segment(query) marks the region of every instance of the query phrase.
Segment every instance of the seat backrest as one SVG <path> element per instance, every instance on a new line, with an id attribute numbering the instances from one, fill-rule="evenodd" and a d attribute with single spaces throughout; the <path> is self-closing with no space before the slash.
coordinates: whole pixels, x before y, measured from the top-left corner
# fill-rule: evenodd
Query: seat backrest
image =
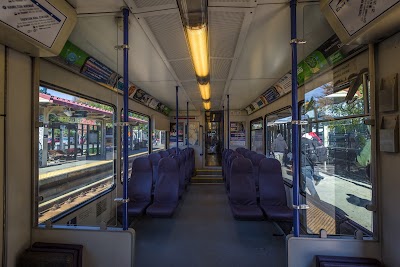
<path id="1" fill-rule="evenodd" d="M 253 166 L 253 177 L 255 181 L 256 185 L 256 187 L 258 187 L 259 181 L 259 164 L 262 159 L 266 158 L 266 156 L 261 154 L 256 154 L 258 153 L 251 155 L 251 159 Z"/>
<path id="2" fill-rule="evenodd" d="M 155 188 L 154 195 L 154 203 L 178 203 L 179 177 L 179 170 L 178 161 L 171 157 L 167 157 L 161 159 L 159 163 L 158 170 L 159 178 Z"/>
<path id="3" fill-rule="evenodd" d="M 248 150 L 250 151 L 247 151 L 242 155 L 246 158 L 251 159 L 251 157 L 254 153 L 255 154 L 257 153 L 253 151 Z"/>
<path id="4" fill-rule="evenodd" d="M 163 158 L 168 157 L 170 153 L 168 151 L 164 150 L 158 152 L 162 159 Z"/>
<path id="5" fill-rule="evenodd" d="M 225 180 L 228 173 L 229 169 L 228 171 L 228 161 L 231 154 L 235 152 L 234 151 L 230 149 L 228 149 L 226 153 L 224 158 L 222 159 L 224 162 L 223 166 L 224 170 L 224 178 Z"/>
<path id="6" fill-rule="evenodd" d="M 192 165 L 191 156 L 191 151 L 189 149 L 185 149 L 185 177 L 187 181 L 191 178 L 191 163 Z"/>
<path id="7" fill-rule="evenodd" d="M 252 205 L 257 204 L 256 195 L 256 190 L 254 182 L 252 175 L 253 170 L 251 161 L 248 159 L 239 157 L 234 159 L 232 163 L 231 170 L 230 192 L 229 196 L 232 204 L 247 205 Z"/>
<path id="8" fill-rule="evenodd" d="M 166 150 L 169 154 L 170 155 L 176 152 L 173 152 L 176 150 L 172 148 L 170 148 Z"/>
<path id="9" fill-rule="evenodd" d="M 236 152 L 237 152 L 243 155 L 244 152 L 246 152 L 246 148 L 240 147 L 238 148 L 236 148 Z"/>
<path id="10" fill-rule="evenodd" d="M 158 165 L 161 158 L 161 155 L 158 153 L 151 153 L 148 157 L 152 165 L 153 175 L 153 187 L 154 187 L 158 179 Z"/>
<path id="11" fill-rule="evenodd" d="M 178 165 L 179 186 L 179 191 L 180 195 L 183 193 L 185 185 L 185 177 L 186 179 L 185 172 L 185 158 L 182 152 L 180 155 L 171 155 L 170 158 L 172 158 L 176 160 Z"/>
<path id="12" fill-rule="evenodd" d="M 243 158 L 243 156 L 236 152 L 232 152 L 234 153 L 230 154 L 229 158 L 226 165 L 227 165 L 226 168 L 227 171 L 226 176 L 226 187 L 228 190 L 229 192 L 230 186 L 230 182 L 232 170 L 231 168 L 233 161 L 237 158 Z"/>
<path id="13" fill-rule="evenodd" d="M 271 158 L 265 158 L 260 161 L 259 166 L 259 183 L 260 199 L 260 203 L 267 206 L 286 206 L 287 204 L 286 193 L 283 181 L 281 167 L 280 163 L 278 160 Z"/>
<path id="14" fill-rule="evenodd" d="M 130 180 L 128 186 L 128 196 L 130 200 L 138 202 L 145 201 L 151 201 L 152 179 L 152 168 L 150 160 L 146 157 L 138 157 L 140 158 L 135 158 L 132 164 L 132 171 Z"/>

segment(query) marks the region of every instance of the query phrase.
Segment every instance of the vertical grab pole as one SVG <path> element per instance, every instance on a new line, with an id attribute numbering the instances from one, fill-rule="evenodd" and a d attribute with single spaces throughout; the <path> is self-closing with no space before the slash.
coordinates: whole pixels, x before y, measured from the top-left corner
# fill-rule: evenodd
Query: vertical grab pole
<path id="1" fill-rule="evenodd" d="M 231 148 L 230 147 L 230 109 L 229 94 L 227 96 L 227 120 L 228 126 L 227 125 L 228 132 L 227 130 L 228 136 L 227 149 Z"/>
<path id="2" fill-rule="evenodd" d="M 222 122 L 222 128 L 223 132 L 222 137 L 222 144 L 223 150 L 221 151 L 225 150 L 225 142 L 224 133 L 224 129 L 225 125 L 224 127 L 225 120 L 224 115 L 225 117 L 225 108 L 223 105 L 223 109 Z"/>
<path id="3" fill-rule="evenodd" d="M 128 89 L 129 85 L 128 68 L 128 47 L 129 43 L 128 36 L 129 32 L 128 29 L 129 21 L 128 23 L 129 13 L 129 9 L 125 8 L 123 10 L 123 43 L 124 41 L 123 49 L 124 71 L 123 69 L 124 74 L 123 79 L 124 84 L 123 105 L 123 119 L 124 123 L 123 130 L 123 182 L 123 199 L 126 200 L 123 204 L 123 230 L 128 230 L 128 205 L 127 201 L 128 197 L 128 139 L 128 127 L 127 123 L 129 119 L 128 116 Z"/>
<path id="4" fill-rule="evenodd" d="M 293 204 L 294 208 L 293 213 L 294 236 L 299 238 L 300 226 L 299 209 L 296 208 L 299 207 L 299 170 L 300 172 L 299 159 L 300 155 L 299 150 L 299 124 L 295 123 L 292 123 L 292 128 L 293 158 Z M 291 42 L 292 52 L 292 71 L 291 69 L 292 77 L 292 122 L 298 122 L 299 118 L 298 102 L 297 77 L 297 49 L 296 10 L 296 0 L 291 0 L 290 4 L 291 22 Z"/>
<path id="5" fill-rule="evenodd" d="M 189 135 L 188 137 L 189 131 L 189 102 L 187 102 L 187 109 L 186 124 L 187 124 L 186 127 L 186 134 L 187 146 L 189 149 Z"/>
<path id="6" fill-rule="evenodd" d="M 179 86 L 176 86 L 176 155 L 178 155 L 179 150 L 178 152 L 179 147 L 178 149 L 179 142 L 178 138 L 179 134 L 178 119 L 178 107 L 179 109 L 178 100 L 178 94 Z"/>

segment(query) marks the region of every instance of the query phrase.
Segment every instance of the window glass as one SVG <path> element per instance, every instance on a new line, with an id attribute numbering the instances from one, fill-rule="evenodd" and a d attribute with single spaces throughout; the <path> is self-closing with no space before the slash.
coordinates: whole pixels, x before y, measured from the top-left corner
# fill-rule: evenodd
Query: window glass
<path id="1" fill-rule="evenodd" d="M 285 181 L 292 183 L 292 143 L 291 112 L 291 108 L 282 110 L 277 113 L 266 115 L 266 152 L 267 157 L 277 158 L 280 162 L 282 167 L 282 175 Z"/>
<path id="2" fill-rule="evenodd" d="M 355 229 L 360 229 L 367 235 L 372 234 L 372 212 L 365 208 L 371 203 L 372 195 L 372 190 L 370 170 L 371 158 L 371 145 L 370 126 L 364 124 L 364 120 L 369 117 L 369 94 L 367 88 L 360 84 L 353 94 L 349 83 L 337 88 L 331 82 L 305 93 L 305 103 L 303 107 L 303 119 L 309 122 L 302 130 L 301 137 L 301 177 L 300 184 L 301 188 L 306 194 L 310 208 L 307 212 L 306 219 L 308 232 L 316 234 L 322 228 L 326 229 L 329 234 L 344 234 L 353 235 Z M 317 216 L 324 217 L 324 224 L 319 220 L 312 220 Z"/>
<path id="3" fill-rule="evenodd" d="M 115 144 L 114 121 L 115 111 L 113 107 L 105 104 L 64 93 L 40 86 L 39 95 L 39 121 L 41 125 L 39 129 L 39 170 L 38 193 L 39 198 L 38 215 L 38 223 L 44 222 L 57 216 L 111 188 L 114 183 L 114 154 Z"/>
<path id="4" fill-rule="evenodd" d="M 129 155 L 133 155 L 141 153 L 148 153 L 149 147 L 149 120 L 148 116 L 141 115 L 134 112 L 129 111 L 128 114 L 129 118 L 128 133 L 128 141 Z"/>
<path id="5" fill-rule="evenodd" d="M 145 155 L 149 154 L 149 117 L 132 111 L 128 111 L 128 118 L 129 123 L 128 128 L 128 153 L 129 157 L 128 162 L 128 181 L 131 175 L 132 167 L 132 163 L 135 158 Z M 123 144 L 122 139 L 124 135 L 124 127 L 121 127 L 121 178 L 121 182 L 123 182 L 123 158 L 122 160 Z M 123 119 L 123 108 L 121 111 L 121 122 Z"/>
<path id="6" fill-rule="evenodd" d="M 154 130 L 153 129 L 152 138 L 152 151 L 156 151 L 161 150 L 166 148 L 166 131 Z"/>
<path id="7" fill-rule="evenodd" d="M 256 120 L 251 122 L 251 140 L 250 138 L 251 145 L 251 150 L 256 152 L 259 153 L 264 153 L 263 138 L 263 122 L 262 118 Z"/>

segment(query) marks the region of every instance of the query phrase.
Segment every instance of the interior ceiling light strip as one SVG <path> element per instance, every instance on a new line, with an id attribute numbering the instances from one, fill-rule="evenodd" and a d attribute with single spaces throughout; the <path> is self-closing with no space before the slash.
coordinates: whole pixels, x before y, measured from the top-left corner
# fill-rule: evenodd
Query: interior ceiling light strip
<path id="1" fill-rule="evenodd" d="M 186 26 L 187 35 L 192 59 L 195 70 L 196 75 L 200 78 L 204 78 L 209 76 L 209 60 L 208 49 L 207 30 L 207 26 L 208 25 L 204 24 L 199 26 L 194 27 Z"/>
<path id="2" fill-rule="evenodd" d="M 206 110 L 210 110 L 211 108 L 211 102 L 209 101 L 207 102 L 203 102 L 204 109 Z"/>
<path id="3" fill-rule="evenodd" d="M 199 86 L 200 91 L 202 99 L 204 100 L 202 101 L 209 101 L 211 97 L 210 83 L 208 83 L 204 85 L 200 84 L 198 84 Z"/>

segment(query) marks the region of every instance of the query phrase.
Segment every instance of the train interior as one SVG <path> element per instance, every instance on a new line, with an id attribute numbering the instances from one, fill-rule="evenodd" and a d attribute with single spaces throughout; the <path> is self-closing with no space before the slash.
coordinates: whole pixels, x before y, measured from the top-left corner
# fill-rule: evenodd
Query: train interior
<path id="1" fill-rule="evenodd" d="M 2 200 L 0 207 L 0 261 L 5 266 L 67 266 L 400 266 L 400 255 L 398 251 L 400 216 L 397 210 L 400 164 L 399 137 L 400 1 L 216 0 L 19 0 L 1 2 L 0 21 L 0 185 Z"/>

